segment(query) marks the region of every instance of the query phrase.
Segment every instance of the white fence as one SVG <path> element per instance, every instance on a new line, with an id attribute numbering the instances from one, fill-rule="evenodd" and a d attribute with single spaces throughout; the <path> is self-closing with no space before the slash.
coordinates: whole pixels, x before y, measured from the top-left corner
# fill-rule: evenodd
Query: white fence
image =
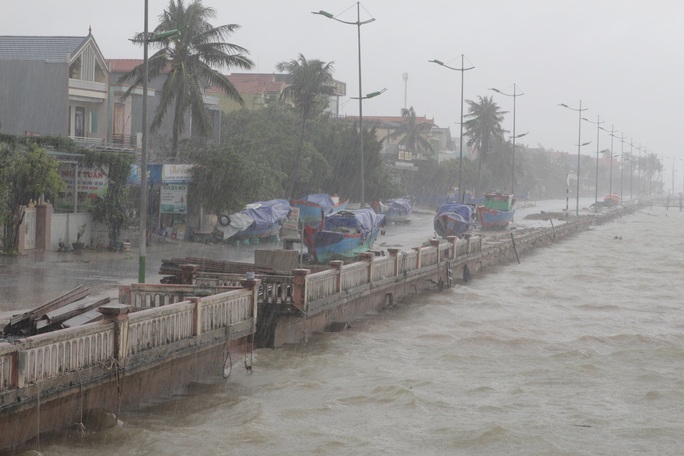
<path id="1" fill-rule="evenodd" d="M 11 343 L 0 343 L 0 393 L 57 377 L 68 373 L 99 366 L 111 366 L 117 353 L 120 359 L 148 350 L 195 337 L 200 333 L 242 323 L 242 333 L 254 331 L 257 311 L 256 297 L 259 284 L 258 279 L 252 288 L 242 288 L 208 296 L 132 312 L 119 320 L 99 322 L 16 340 Z"/>

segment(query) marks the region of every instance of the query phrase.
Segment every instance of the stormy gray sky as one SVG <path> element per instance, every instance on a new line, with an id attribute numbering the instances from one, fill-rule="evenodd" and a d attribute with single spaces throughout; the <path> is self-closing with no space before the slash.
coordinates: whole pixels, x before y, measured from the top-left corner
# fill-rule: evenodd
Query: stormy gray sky
<path id="1" fill-rule="evenodd" d="M 363 0 L 360 20 L 377 19 L 361 28 L 363 93 L 388 88 L 383 95 L 364 102 L 364 115 L 399 115 L 407 92 L 407 105 L 458 135 L 461 74 L 427 62 L 435 58 L 457 68 L 464 53 L 467 65 L 476 67 L 465 73 L 465 100 L 492 94 L 499 105 L 509 113 L 503 127 L 512 130 L 513 99 L 488 90 L 491 86 L 512 94 L 514 82 L 523 95 L 516 98 L 516 133 L 530 132 L 517 143 L 576 153 L 578 134 L 578 114 L 557 105 L 562 102 L 573 108 L 587 107 L 583 115 L 595 121 L 599 114 L 606 128 L 615 130 L 637 146 L 664 156 L 666 182 L 670 182 L 674 156 L 676 191 L 682 189 L 684 158 L 680 109 L 684 106 L 684 2 L 673 0 L 488 0 L 471 2 L 447 0 Z M 248 49 L 258 72 L 273 72 L 277 62 L 296 58 L 300 52 L 307 58 L 334 62 L 335 78 L 347 83 L 348 96 L 358 95 L 357 28 L 314 15 L 311 11 L 325 10 L 346 21 L 356 22 L 356 4 L 351 0 L 252 0 L 237 2 L 203 0 L 218 11 L 214 25 L 233 23 L 242 26 L 229 40 Z M 89 27 L 106 58 L 142 58 L 142 50 L 127 40 L 143 29 L 143 0 L 119 0 L 112 2 L 85 0 L 3 0 L 0 28 L 1 35 L 86 35 Z M 596 155 L 596 126 L 582 121 L 582 142 L 593 141 L 582 149 L 583 154 Z M 149 0 L 150 28 L 154 27 L 168 0 Z M 358 102 L 350 100 L 343 107 L 343 114 L 358 115 Z M 610 135 L 600 132 L 600 149 L 610 148 Z M 614 140 L 613 153 L 621 153 L 620 140 Z"/>

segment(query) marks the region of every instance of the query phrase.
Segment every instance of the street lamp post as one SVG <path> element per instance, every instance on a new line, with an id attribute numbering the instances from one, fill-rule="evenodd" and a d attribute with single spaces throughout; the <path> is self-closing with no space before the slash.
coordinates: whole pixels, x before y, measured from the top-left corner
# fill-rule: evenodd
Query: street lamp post
<path id="1" fill-rule="evenodd" d="M 577 179 L 576 202 L 576 216 L 579 216 L 579 200 L 580 178 L 580 150 L 583 145 L 589 144 L 590 143 L 581 144 L 581 130 L 582 112 L 588 110 L 588 108 L 582 108 L 582 102 L 580 99 L 579 104 L 579 108 L 572 108 L 564 103 L 559 105 L 573 111 L 578 112 L 578 141 L 577 148 L 578 146 L 577 155 Z"/>
<path id="2" fill-rule="evenodd" d="M 131 40 L 133 42 L 142 42 L 143 46 L 143 74 L 142 127 L 141 163 L 140 167 L 141 179 L 139 218 L 139 230 L 140 238 L 138 279 L 139 283 L 145 283 L 146 254 L 147 232 L 147 208 L 148 204 L 147 199 L 147 151 L 148 143 L 147 138 L 148 130 L 147 125 L 148 121 L 147 117 L 148 105 L 148 81 L 149 77 L 148 50 L 148 42 L 161 41 L 181 34 L 180 30 L 174 29 L 150 35 L 148 31 L 148 0 L 144 0 L 144 31 L 141 38 L 137 37 Z"/>
<path id="3" fill-rule="evenodd" d="M 359 108 L 359 142 L 361 162 L 360 164 L 361 178 L 361 208 L 365 203 L 365 189 L 364 152 L 363 129 L 363 99 L 368 97 L 363 97 L 362 93 L 361 36 L 361 26 L 375 21 L 375 17 L 365 21 L 360 21 L 360 2 L 357 2 L 357 20 L 354 22 L 341 20 L 337 18 L 332 14 L 322 10 L 318 12 L 312 12 L 312 14 L 317 14 L 344 24 L 353 25 L 357 26 L 358 60 L 358 84 L 359 88 L 358 92 Z"/>
<path id="4" fill-rule="evenodd" d="M 615 135 L 614 125 L 611 125 L 611 129 L 610 134 L 611 138 L 610 155 L 609 188 L 609 195 L 612 195 L 612 178 L 613 160 L 614 156 L 613 155 L 613 142 Z"/>
<path id="5" fill-rule="evenodd" d="M 139 256 L 138 283 L 145 283 L 146 255 L 146 251 L 147 235 L 146 231 L 147 223 L 147 114 L 148 80 L 149 76 L 148 53 L 148 0 L 144 0 L 144 21 L 143 44 L 143 84 L 142 117 L 142 134 L 141 165 L 140 169 L 141 177 L 140 197 L 139 220 L 139 231 L 140 235 Z"/>
<path id="6" fill-rule="evenodd" d="M 595 204 L 598 203 L 598 186 L 599 164 L 599 150 L 600 144 L 599 140 L 600 126 L 605 121 L 601 121 L 599 115 L 597 115 L 597 121 L 592 121 L 586 118 L 582 119 L 586 121 L 597 125 L 597 138 L 596 161 L 596 167 L 595 188 Z"/>
<path id="7" fill-rule="evenodd" d="M 461 54 L 461 68 L 456 68 L 449 66 L 438 60 L 432 60 L 428 61 L 452 70 L 461 72 L 461 89 L 460 112 L 460 131 L 459 162 L 458 187 L 461 198 L 461 202 L 463 202 L 464 193 L 461 186 L 463 153 L 463 103 L 464 81 L 464 72 L 475 68 L 472 66 L 465 69 L 464 62 L 464 55 Z"/>
<path id="8" fill-rule="evenodd" d="M 524 93 L 516 93 L 516 85 L 514 82 L 513 87 L 513 93 L 509 94 L 501 91 L 495 88 L 489 88 L 493 91 L 505 96 L 512 97 L 513 99 L 513 111 L 512 152 L 512 175 L 511 190 L 511 194 L 514 195 L 515 191 L 515 151 L 516 143 L 515 145 L 516 135 L 516 98 L 519 96 L 524 95 Z"/>
<path id="9" fill-rule="evenodd" d="M 623 198 L 623 185 L 624 163 L 624 145 L 625 141 L 624 132 L 621 135 L 621 152 L 620 156 L 621 160 L 620 173 L 620 199 L 622 202 Z"/>

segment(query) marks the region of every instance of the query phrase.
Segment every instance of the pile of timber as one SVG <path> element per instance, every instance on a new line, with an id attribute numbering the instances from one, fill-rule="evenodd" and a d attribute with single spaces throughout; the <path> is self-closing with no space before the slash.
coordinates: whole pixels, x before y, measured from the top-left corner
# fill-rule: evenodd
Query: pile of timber
<path id="1" fill-rule="evenodd" d="M 181 275 L 181 265 L 192 264 L 198 267 L 197 272 L 236 274 L 245 274 L 248 272 L 253 272 L 258 275 L 278 274 L 274 267 L 266 266 L 260 266 L 250 263 L 217 260 L 197 257 L 188 257 L 184 258 L 162 259 L 159 275 L 169 276 L 162 279 L 162 283 L 180 283 Z"/>
<path id="2" fill-rule="evenodd" d="M 31 311 L 13 316 L 3 330 L 3 337 L 25 337 L 92 322 L 102 319 L 102 314 L 96 311 L 97 308 L 110 302 L 110 297 L 93 301 L 84 299 L 91 293 L 89 289 L 82 285 Z"/>

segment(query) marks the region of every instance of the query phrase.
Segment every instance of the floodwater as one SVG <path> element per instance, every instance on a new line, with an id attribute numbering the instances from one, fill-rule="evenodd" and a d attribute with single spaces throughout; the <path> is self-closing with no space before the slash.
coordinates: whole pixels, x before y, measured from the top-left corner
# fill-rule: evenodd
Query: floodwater
<path id="1" fill-rule="evenodd" d="M 474 277 L 473 282 L 438 293 L 419 295 L 395 309 L 369 316 L 342 333 L 318 334 L 306 343 L 275 350 L 261 349 L 254 353 L 252 374 L 246 372 L 239 356 L 227 381 L 192 385 L 186 392 L 119 417 L 119 426 L 103 431 L 86 433 L 84 437 L 73 431 L 40 439 L 40 450 L 47 455 L 187 455 L 255 455 L 278 454 L 342 455 L 621 455 L 640 454 L 679 455 L 684 447 L 684 315 L 682 300 L 684 293 L 684 212 L 653 207 L 599 226 L 520 258 L 522 262 L 497 267 Z"/>

